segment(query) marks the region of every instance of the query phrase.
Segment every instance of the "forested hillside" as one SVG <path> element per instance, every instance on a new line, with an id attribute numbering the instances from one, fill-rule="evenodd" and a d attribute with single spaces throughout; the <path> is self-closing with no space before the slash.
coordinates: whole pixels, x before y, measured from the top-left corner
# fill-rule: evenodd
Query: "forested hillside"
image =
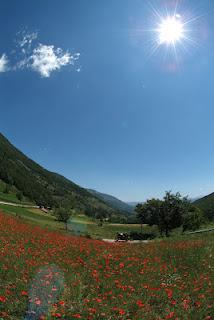
<path id="1" fill-rule="evenodd" d="M 14 186 L 28 198 L 37 204 L 41 204 L 46 206 L 57 207 L 62 206 L 71 208 L 78 212 L 83 212 L 90 216 L 114 216 L 120 215 L 120 212 L 111 207 L 106 203 L 71 181 L 60 175 L 49 171 L 45 169 L 27 157 L 10 143 L 1 133 L 0 136 L 0 179 L 7 183 L 10 186 Z"/>
<path id="2" fill-rule="evenodd" d="M 134 212 L 134 207 L 133 207 L 122 201 L 113 196 L 107 194 L 101 193 L 97 191 L 91 189 L 87 189 L 89 192 L 97 197 L 102 200 L 109 204 L 110 206 L 118 210 L 122 211 L 127 214 L 133 214 Z"/>
<path id="3" fill-rule="evenodd" d="M 198 207 L 205 213 L 206 217 L 208 217 L 209 220 L 214 220 L 214 193 L 211 193 L 211 194 L 204 197 L 200 199 L 198 199 L 194 202 L 194 206 L 195 205 Z"/>

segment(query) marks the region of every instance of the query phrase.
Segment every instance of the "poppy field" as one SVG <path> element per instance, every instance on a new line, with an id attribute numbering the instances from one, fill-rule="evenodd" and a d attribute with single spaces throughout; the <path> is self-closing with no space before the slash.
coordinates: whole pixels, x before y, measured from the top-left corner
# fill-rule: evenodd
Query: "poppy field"
<path id="1" fill-rule="evenodd" d="M 155 320 L 169 319 L 180 320 L 205 320 L 214 319 L 214 312 L 213 308 L 214 298 L 213 280 L 214 274 L 213 233 L 205 236 L 181 237 L 176 240 L 167 240 L 155 241 L 148 244 L 112 243 L 71 236 L 61 232 L 52 231 L 27 223 L 22 220 L 0 212 L 0 319 L 82 319 L 86 320 L 103 319 L 138 320 L 142 319 Z"/>

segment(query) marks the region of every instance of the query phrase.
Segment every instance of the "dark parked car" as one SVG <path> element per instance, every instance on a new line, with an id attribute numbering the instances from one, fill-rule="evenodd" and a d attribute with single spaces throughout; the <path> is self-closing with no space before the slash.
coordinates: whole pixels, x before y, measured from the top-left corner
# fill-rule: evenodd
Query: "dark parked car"
<path id="1" fill-rule="evenodd" d="M 128 241 L 129 240 L 129 236 L 128 233 L 121 233 L 117 232 L 116 236 L 115 241 Z"/>

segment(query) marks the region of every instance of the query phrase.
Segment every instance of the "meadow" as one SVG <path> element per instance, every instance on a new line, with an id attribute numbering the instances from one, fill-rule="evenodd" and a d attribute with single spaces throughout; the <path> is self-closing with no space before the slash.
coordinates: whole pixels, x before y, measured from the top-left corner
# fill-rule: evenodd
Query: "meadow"
<path id="1" fill-rule="evenodd" d="M 95 220 L 84 215 L 76 215 L 69 220 L 68 224 L 68 228 L 67 232 L 72 234 L 85 236 L 89 236 L 96 239 L 114 239 L 117 232 L 132 232 L 130 231 L 140 232 L 142 227 L 138 224 L 121 224 L 105 223 L 104 222 L 102 226 L 98 226 L 98 221 Z M 38 209 L 32 208 L 27 208 L 17 207 L 9 205 L 0 205 L 0 209 L 7 213 L 24 219 L 41 226 L 41 227 L 45 227 L 51 230 L 58 230 L 60 231 L 65 230 L 65 224 L 56 220 L 54 216 L 50 214 L 47 214 Z M 143 232 L 146 233 L 151 232 L 158 233 L 157 228 L 144 225 L 143 228 Z"/>
<path id="2" fill-rule="evenodd" d="M 53 231 L 10 215 L 4 213 L 0 213 L 0 311 L 0 319 L 84 319 L 105 319 L 138 320 L 142 319 L 155 320 L 169 319 L 190 320 L 208 320 L 214 318 L 213 302 L 214 292 L 213 288 L 214 268 L 213 234 L 185 236 L 169 240 L 159 240 L 147 244 L 115 243 L 111 244 L 98 240 L 87 239 L 83 237 L 72 236 L 61 231 Z"/>

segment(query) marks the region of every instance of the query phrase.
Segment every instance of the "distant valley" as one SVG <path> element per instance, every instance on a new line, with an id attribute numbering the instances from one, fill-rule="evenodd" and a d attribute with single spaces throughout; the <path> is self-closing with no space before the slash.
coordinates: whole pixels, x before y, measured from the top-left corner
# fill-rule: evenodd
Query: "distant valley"
<path id="1" fill-rule="evenodd" d="M 94 217 L 98 216 L 102 217 L 111 217 L 115 219 L 123 217 L 125 212 L 129 209 L 128 205 L 121 206 L 115 205 L 115 201 L 109 201 L 109 197 L 100 197 L 99 193 L 90 192 L 62 176 L 56 173 L 50 172 L 26 156 L 14 146 L 0 133 L 0 174 L 1 188 L 7 189 L 9 190 L 4 190 L 3 200 L 11 200 L 10 190 L 17 194 L 27 202 L 32 202 L 38 205 L 42 205 L 50 207 L 59 207 L 70 208 L 77 213 L 83 213 L 89 216 Z"/>
<path id="2" fill-rule="evenodd" d="M 118 221 L 123 218 L 127 218 L 135 214 L 134 210 L 138 202 L 124 202 L 111 195 L 103 193 L 90 189 L 85 189 L 62 176 L 56 173 L 51 172 L 45 169 L 35 162 L 26 156 L 14 146 L 0 133 L 0 191 L 2 194 L 1 200 L 15 201 L 11 193 L 4 189 L 9 189 L 20 198 L 21 197 L 26 203 L 30 202 L 38 205 L 42 205 L 52 207 L 59 207 L 70 208 L 77 213 L 83 213 L 91 217 L 110 217 Z M 200 208 L 210 220 L 214 218 L 214 193 L 204 197 L 191 199 L 191 202 Z"/>
<path id="3" fill-rule="evenodd" d="M 134 212 L 134 209 L 135 205 L 131 205 L 128 203 L 124 202 L 113 196 L 108 194 L 101 193 L 97 191 L 91 189 L 87 189 L 90 193 L 102 200 L 109 204 L 112 207 L 125 213 L 129 213 L 129 214 Z"/>

